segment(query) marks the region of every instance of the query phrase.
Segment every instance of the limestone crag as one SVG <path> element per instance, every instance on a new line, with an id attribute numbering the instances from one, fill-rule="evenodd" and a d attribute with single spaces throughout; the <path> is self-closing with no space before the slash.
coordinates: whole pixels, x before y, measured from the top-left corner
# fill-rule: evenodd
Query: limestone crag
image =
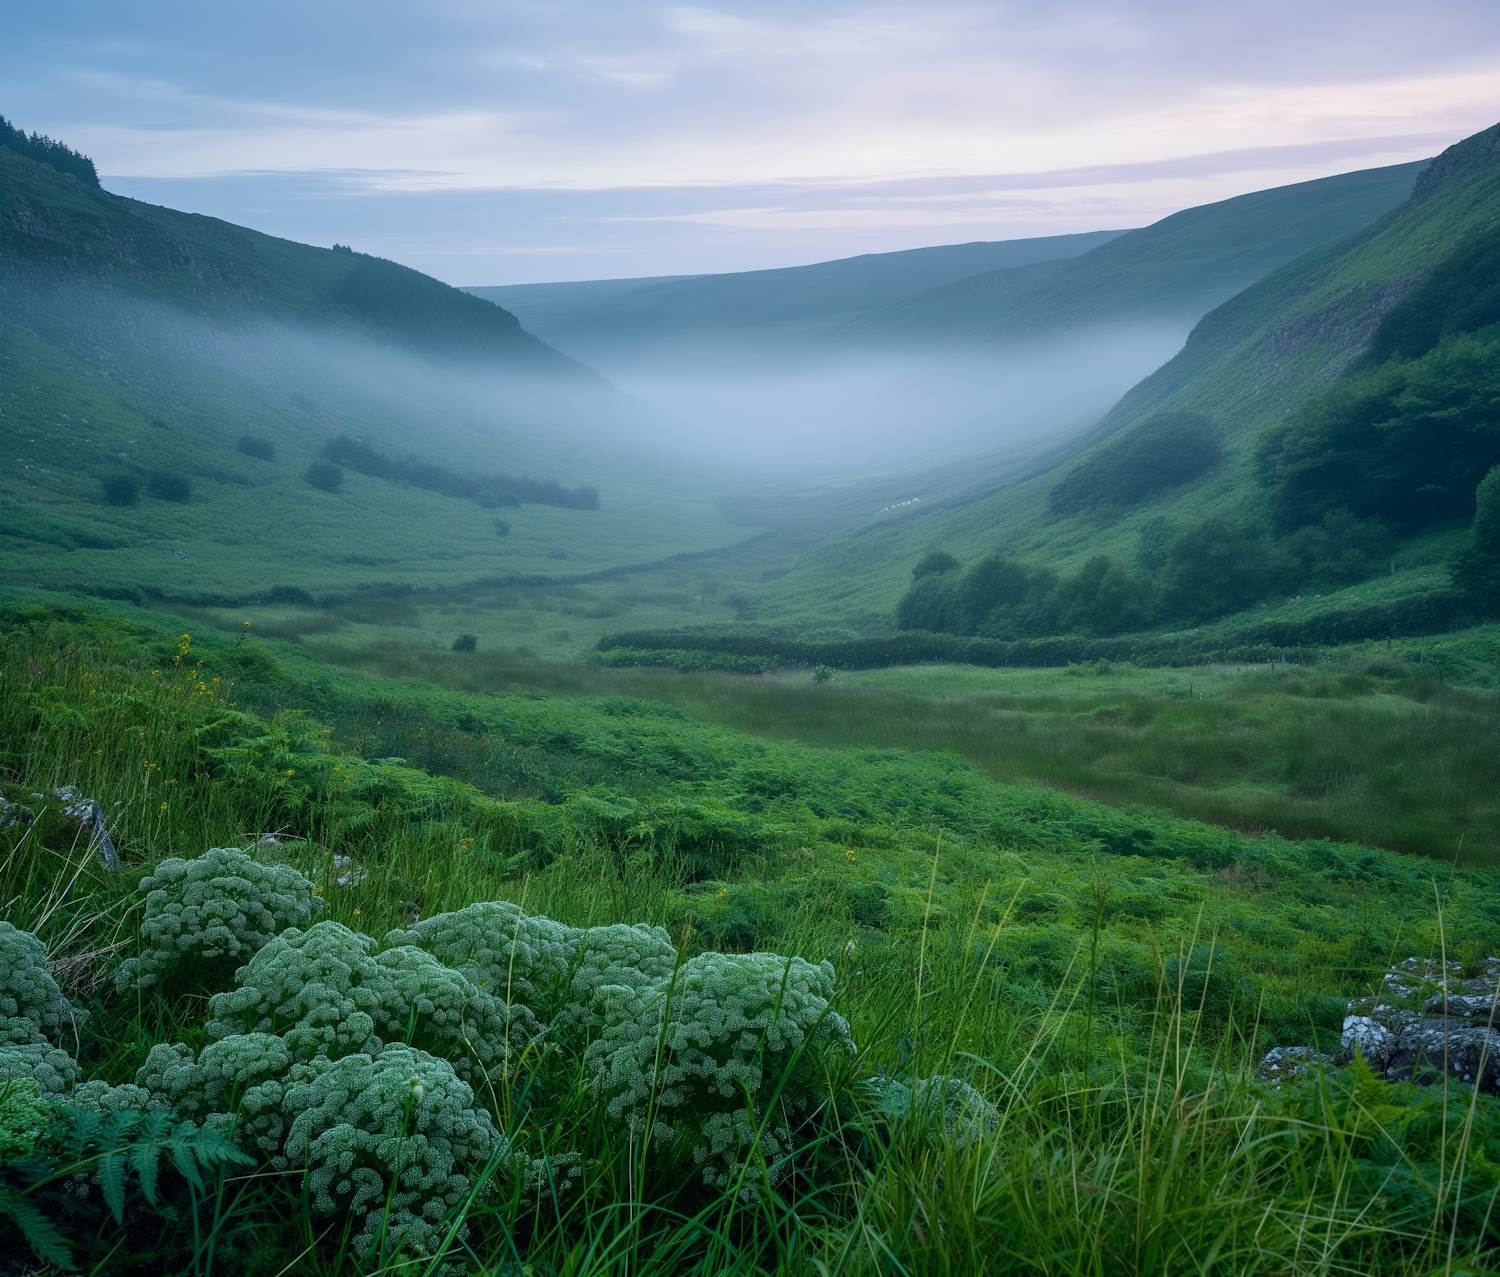
<path id="1" fill-rule="evenodd" d="M 1461 964 L 1410 958 L 1383 976 L 1378 994 L 1349 1002 L 1338 1053 L 1330 1057 L 1307 1047 L 1279 1047 L 1267 1053 L 1258 1073 L 1273 1084 L 1289 1083 L 1320 1068 L 1348 1064 L 1358 1055 L 1375 1070 L 1390 1078 L 1430 1085 L 1447 1080 L 1476 1086 L 1483 1092 L 1500 1094 L 1500 956 L 1484 959 L 1477 974 L 1465 980 Z"/>
<path id="2" fill-rule="evenodd" d="M 1369 1065 L 1393 1079 L 1433 1084 L 1447 1077 L 1495 1094 L 1500 1090 L 1500 958 L 1486 958 L 1479 975 L 1465 980 L 1458 964 L 1410 958 L 1384 977 L 1380 995 L 1351 1001 L 1336 1062 L 1347 1063 L 1358 1053 Z"/>

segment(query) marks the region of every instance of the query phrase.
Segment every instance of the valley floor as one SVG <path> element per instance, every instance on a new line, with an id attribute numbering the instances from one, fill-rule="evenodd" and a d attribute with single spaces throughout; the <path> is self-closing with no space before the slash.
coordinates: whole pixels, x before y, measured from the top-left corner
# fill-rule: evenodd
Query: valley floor
<path id="1" fill-rule="evenodd" d="M 1340 1048 L 1347 1003 L 1376 989 L 1393 963 L 1444 958 L 1473 976 L 1500 952 L 1493 795 L 1495 695 L 1426 677 L 1420 663 L 1357 651 L 1317 667 L 1006 672 L 932 666 L 833 676 L 749 677 L 551 662 L 346 630 L 264 641 L 123 606 L 97 611 L 13 602 L 4 613 L 0 779 L 9 813 L 37 813 L 0 831 L 5 922 L 42 937 L 60 996 L 88 1019 L 65 1031 L 84 1080 L 39 1091 L 61 1123 L 29 1136 L 42 1159 L 0 1166 L 0 1189 L 25 1183 L 92 1271 L 435 1272 L 439 1259 L 488 1274 L 1485 1271 L 1500 1252 L 1500 1101 L 1439 1072 L 1440 1087 L 1382 1078 Z M 653 1015 L 677 973 L 727 1009 L 759 962 L 807 962 L 803 1049 L 780 1056 L 780 1010 L 729 1091 L 645 1091 L 672 1109 L 677 1137 L 634 1135 L 610 1081 L 633 1049 L 616 1029 L 577 1028 L 591 1003 L 548 993 L 517 933 L 484 939 L 541 1029 L 513 1069 L 461 1087 L 471 1066 L 420 1016 L 407 1029 L 442 1119 L 502 1132 L 511 1154 L 457 1154 L 443 1242 L 360 1257 L 379 1216 L 302 1190 L 302 1169 L 262 1144 L 213 1174 L 217 1206 L 163 1164 L 168 1211 L 131 1176 L 120 1199 L 67 1196 L 67 1157 L 102 1157 L 88 1107 L 175 1096 L 180 1120 L 230 1102 L 194 1081 L 262 967 L 204 962 L 131 990 L 121 960 L 148 954 L 142 874 L 214 846 L 322 904 L 309 938 L 407 970 L 413 926 L 473 928 L 483 902 L 511 901 L 549 945 L 600 945 L 621 922 L 661 928 L 614 968 Z M 305 1030 L 271 1017 L 224 1040 L 275 1055 Z M 1256 1074 L 1270 1047 L 1322 1054 L 1306 1073 L 1278 1080 Z M 125 871 L 98 855 L 80 798 L 98 801 Z M 463 957 L 425 957 L 444 989 L 465 989 Z M 346 1014 L 315 996 L 306 1014 L 330 1025 Z M 377 1183 L 391 1172 L 376 1140 L 364 1164 Z"/>

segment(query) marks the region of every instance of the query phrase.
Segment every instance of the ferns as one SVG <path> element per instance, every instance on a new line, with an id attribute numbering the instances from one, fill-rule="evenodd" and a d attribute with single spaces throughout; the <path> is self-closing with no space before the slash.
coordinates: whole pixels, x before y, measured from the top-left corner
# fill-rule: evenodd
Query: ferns
<path id="1" fill-rule="evenodd" d="M 218 1133 L 160 1111 L 122 1111 L 106 1113 L 69 1106 L 58 1109 L 55 1121 L 35 1153 L 7 1164 L 8 1181 L 0 1185 L 0 1216 L 12 1221 L 40 1260 L 68 1271 L 77 1271 L 62 1230 L 42 1207 L 64 1196 L 64 1186 L 83 1185 L 67 1196 L 86 1196 L 89 1183 L 95 1181 L 117 1226 L 125 1223 L 127 1196 L 132 1180 L 150 1207 L 157 1208 L 161 1160 L 165 1156 L 189 1186 L 194 1203 L 208 1191 L 208 1180 L 228 1166 L 253 1162 Z"/>

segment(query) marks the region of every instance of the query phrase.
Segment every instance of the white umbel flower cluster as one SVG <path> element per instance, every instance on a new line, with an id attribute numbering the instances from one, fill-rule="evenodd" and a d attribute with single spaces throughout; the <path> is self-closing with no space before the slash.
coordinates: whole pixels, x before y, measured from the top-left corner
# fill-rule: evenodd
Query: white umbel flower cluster
<path id="1" fill-rule="evenodd" d="M 86 1013 L 74 1007 L 63 993 L 48 968 L 46 947 L 38 937 L 0 921 L 0 1042 L 21 1045 L 38 1045 L 76 1039 L 76 1029 L 86 1018 Z"/>
<path id="2" fill-rule="evenodd" d="M 387 933 L 384 946 L 418 946 L 506 1003 L 523 1003 L 542 1021 L 552 1025 L 554 1039 L 572 1039 L 602 1027 L 605 1007 L 600 990 L 617 986 L 641 990 L 669 977 L 677 964 L 677 951 L 664 929 L 641 924 L 574 929 L 541 916 L 526 916 L 511 902 L 484 902 L 419 921 L 411 928 Z"/>
<path id="3" fill-rule="evenodd" d="M 198 1120 L 256 1150 L 277 1170 L 305 1170 L 314 1208 L 320 1215 L 347 1211 L 357 1219 L 359 1249 L 381 1237 L 387 1255 L 404 1248 L 427 1255 L 440 1245 L 446 1233 L 444 1218 L 473 1188 L 472 1172 L 501 1146 L 494 1123 L 447 1061 L 399 1043 L 332 1059 L 322 1055 L 297 1063 L 282 1037 L 254 1032 L 221 1039 L 197 1054 L 182 1044 L 153 1047 L 132 1088 L 112 1088 L 150 1097 L 145 1104 Z M 120 1107 L 112 1093 L 100 1097 L 99 1107 Z"/>
<path id="4" fill-rule="evenodd" d="M 449 1060 L 460 1075 L 476 1081 L 503 1077 L 539 1030 L 527 1006 L 506 1005 L 425 951 L 405 945 L 375 955 L 373 939 L 326 920 L 304 932 L 291 928 L 267 944 L 236 975 L 237 988 L 212 996 L 207 1034 L 216 1040 L 252 1033 L 278 1035 L 298 1061 L 377 1053 L 388 1043 L 400 1042 Z"/>
<path id="5" fill-rule="evenodd" d="M 173 858 L 162 861 L 138 886 L 145 899 L 140 932 L 143 948 L 141 955 L 123 963 L 115 975 L 118 990 L 153 985 L 184 961 L 191 962 L 194 979 L 210 975 L 216 966 L 227 976 L 234 966 L 244 962 L 286 928 L 307 926 L 322 907 L 311 881 L 289 866 L 260 864 L 245 852 L 232 848 L 212 848 L 192 860 Z"/>
<path id="6" fill-rule="evenodd" d="M 824 1096 L 827 1071 L 836 1056 L 854 1051 L 847 1022 L 829 1008 L 835 985 L 833 965 L 766 953 L 736 955 L 707 953 L 683 963 L 670 978 L 638 990 L 619 986 L 600 991 L 607 1002 L 606 1027 L 585 1054 L 595 1087 L 606 1105 L 606 1113 L 638 1135 L 648 1129 L 653 1142 L 667 1142 L 691 1134 L 694 1160 L 704 1165 L 705 1182 L 721 1185 L 746 1170 L 742 1156 L 762 1129 L 761 1152 L 774 1179 L 790 1133 L 785 1120 L 812 1107 Z M 761 1109 L 771 1093 L 778 1093 L 776 1119 Z"/>

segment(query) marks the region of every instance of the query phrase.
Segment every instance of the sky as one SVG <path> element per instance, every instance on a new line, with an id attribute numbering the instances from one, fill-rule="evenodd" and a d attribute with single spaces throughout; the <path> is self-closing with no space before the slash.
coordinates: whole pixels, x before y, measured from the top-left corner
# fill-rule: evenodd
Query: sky
<path id="1" fill-rule="evenodd" d="M 1179 209 L 1291 182 L 1429 156 L 1500 119 L 1500 5 L 1491 0 L 1265 0 L 1058 0 L 1052 3 L 844 3 L 828 0 L 679 4 L 640 0 L 261 1 L 254 5 L 175 0 L 52 0 L 7 10 L 0 52 L 0 115 L 89 153 L 110 190 L 314 244 L 346 243 L 463 286 L 749 270 L 930 245 L 1144 225 Z"/>

